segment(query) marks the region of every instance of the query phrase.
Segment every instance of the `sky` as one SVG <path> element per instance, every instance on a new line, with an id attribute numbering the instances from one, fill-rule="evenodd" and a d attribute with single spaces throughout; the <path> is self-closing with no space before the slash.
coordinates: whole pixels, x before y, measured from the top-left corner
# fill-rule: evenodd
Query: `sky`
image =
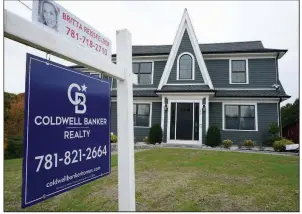
<path id="1" fill-rule="evenodd" d="M 116 53 L 116 31 L 126 28 L 132 33 L 132 45 L 172 45 L 175 35 L 183 14 L 184 9 L 187 8 L 195 32 L 199 43 L 212 43 L 261 40 L 265 48 L 286 49 L 289 51 L 279 61 L 279 78 L 286 92 L 292 97 L 286 101 L 282 102 L 282 105 L 293 102 L 299 95 L 299 57 L 298 53 L 299 49 L 299 15 L 298 17 L 299 8 L 298 1 L 221 1 L 214 1 L 210 2 L 202 1 L 151 1 L 62 1 L 56 1 L 56 2 L 110 39 L 112 43 L 112 53 Z M 4 87 L 5 91 L 15 93 L 20 93 L 25 91 L 25 75 L 26 53 L 30 53 L 42 57 L 46 57 L 46 53 L 4 38 Z M 4 8 L 25 18 L 31 21 L 31 11 L 19 2 L 11 1 L 4 1 Z M 51 55 L 51 60 L 65 65 L 71 65 L 72 63 Z M 32 6 L 32 1 L 22 1 L 31 8 Z"/>

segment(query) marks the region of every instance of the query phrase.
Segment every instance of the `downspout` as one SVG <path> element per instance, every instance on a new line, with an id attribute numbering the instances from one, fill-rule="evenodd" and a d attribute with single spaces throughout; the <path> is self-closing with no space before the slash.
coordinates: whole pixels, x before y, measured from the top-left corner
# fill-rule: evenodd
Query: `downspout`
<path id="1" fill-rule="evenodd" d="M 282 98 L 280 96 L 278 104 L 278 115 L 279 121 L 280 133 L 280 137 L 282 137 L 282 125 L 281 116 L 281 112 L 280 103 L 282 102 Z M 278 68 L 278 60 L 277 62 L 280 53 L 278 51 L 276 58 L 276 84 L 278 84 L 279 77 Z"/>
<path id="2" fill-rule="evenodd" d="M 279 113 L 278 118 L 279 116 L 279 121 L 280 133 L 280 137 L 282 137 L 282 126 L 281 115 L 281 111 L 280 104 L 282 100 L 281 96 L 279 99 L 278 107 L 279 111 L 278 110 Z"/>

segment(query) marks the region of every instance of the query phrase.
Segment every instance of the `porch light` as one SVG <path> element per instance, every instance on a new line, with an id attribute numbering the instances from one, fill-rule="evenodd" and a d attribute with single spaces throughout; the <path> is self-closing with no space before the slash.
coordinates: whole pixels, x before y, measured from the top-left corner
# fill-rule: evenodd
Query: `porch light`
<path id="1" fill-rule="evenodd" d="M 168 109 L 168 108 L 167 104 L 165 104 L 164 109 L 166 112 Z"/>
<path id="2" fill-rule="evenodd" d="M 203 104 L 202 109 L 203 112 L 207 111 L 206 110 L 206 106 L 207 105 Z"/>

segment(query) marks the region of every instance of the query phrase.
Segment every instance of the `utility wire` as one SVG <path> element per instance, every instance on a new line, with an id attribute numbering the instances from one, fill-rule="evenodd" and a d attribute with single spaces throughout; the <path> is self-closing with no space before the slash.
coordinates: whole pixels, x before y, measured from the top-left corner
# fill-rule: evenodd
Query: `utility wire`
<path id="1" fill-rule="evenodd" d="M 30 10 L 33 10 L 31 8 L 20 0 L 18 0 L 18 1 Z"/>

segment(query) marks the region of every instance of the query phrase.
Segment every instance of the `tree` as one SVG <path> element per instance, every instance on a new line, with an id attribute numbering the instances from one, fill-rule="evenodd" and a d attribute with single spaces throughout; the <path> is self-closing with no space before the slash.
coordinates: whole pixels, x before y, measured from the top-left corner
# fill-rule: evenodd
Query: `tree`
<path id="1" fill-rule="evenodd" d="M 7 135 L 10 136 L 23 136 L 24 124 L 24 93 L 23 93 L 16 95 L 14 99 L 11 102 L 9 110 L 8 108 L 7 116 L 8 118 L 6 122 L 5 127 L 7 131 Z"/>
<path id="2" fill-rule="evenodd" d="M 9 108 L 10 110 L 11 103 L 14 99 L 16 96 L 16 94 L 5 92 L 4 93 L 4 123 L 6 123 L 9 118 L 8 113 Z"/>
<path id="3" fill-rule="evenodd" d="M 281 108 L 281 117 L 282 127 L 284 127 L 291 124 L 295 123 L 296 120 L 299 120 L 299 98 L 297 98 L 293 104 L 289 103 L 282 107 Z"/>

